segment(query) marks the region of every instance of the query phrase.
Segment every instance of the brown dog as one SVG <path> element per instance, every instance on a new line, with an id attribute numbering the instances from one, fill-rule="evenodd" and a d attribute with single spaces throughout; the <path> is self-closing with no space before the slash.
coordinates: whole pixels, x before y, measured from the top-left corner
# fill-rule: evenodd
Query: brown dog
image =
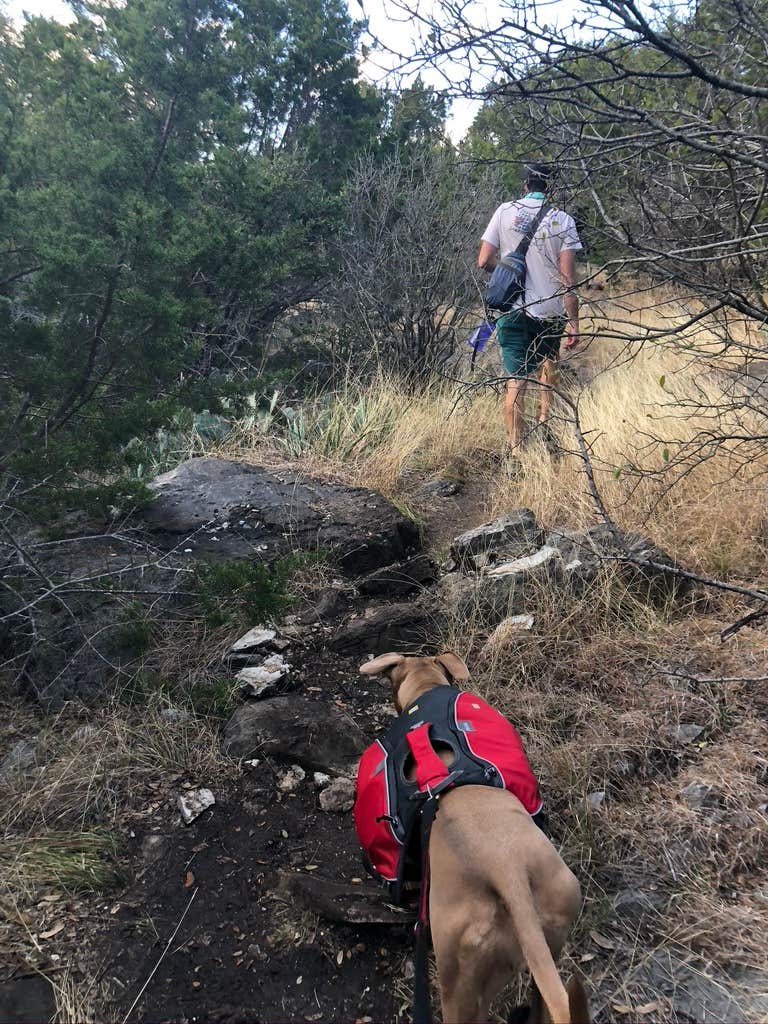
<path id="1" fill-rule="evenodd" d="M 429 912 L 444 1024 L 466 1024 L 488 1020 L 490 1005 L 514 973 L 527 965 L 535 983 L 529 1024 L 589 1024 L 586 996 L 580 980 L 573 977 L 565 989 L 554 963 L 580 910 L 581 898 L 578 881 L 514 795 L 500 788 L 466 785 L 443 793 L 429 844 L 430 878 Z M 432 687 L 469 680 L 469 672 L 463 661 L 452 652 L 433 657 L 408 657 L 391 652 L 363 664 L 359 670 L 366 675 L 385 674 L 390 680 L 395 708 L 401 712 Z M 446 764 L 451 755 L 438 751 Z"/>

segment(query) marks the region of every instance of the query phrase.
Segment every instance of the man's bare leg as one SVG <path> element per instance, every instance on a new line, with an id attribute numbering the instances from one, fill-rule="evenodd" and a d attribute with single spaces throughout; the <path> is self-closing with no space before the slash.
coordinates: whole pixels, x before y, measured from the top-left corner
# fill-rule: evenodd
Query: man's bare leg
<path id="1" fill-rule="evenodd" d="M 547 359 L 542 363 L 539 374 L 539 379 L 542 385 L 547 385 L 540 388 L 540 406 L 539 423 L 544 423 L 548 420 L 551 404 L 552 392 L 550 388 L 557 387 L 558 381 L 558 365 L 555 360 Z"/>
<path id="2" fill-rule="evenodd" d="M 524 423 L 524 399 L 527 380 L 509 380 L 507 384 L 504 408 L 504 418 L 510 445 L 513 450 L 517 449 L 522 442 Z"/>

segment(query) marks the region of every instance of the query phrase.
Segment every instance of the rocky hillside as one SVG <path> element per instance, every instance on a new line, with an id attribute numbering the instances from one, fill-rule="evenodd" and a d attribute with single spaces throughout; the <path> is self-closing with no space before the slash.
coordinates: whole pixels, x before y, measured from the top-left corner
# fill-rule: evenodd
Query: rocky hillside
<path id="1" fill-rule="evenodd" d="M 468 659 L 476 686 L 517 722 L 541 779 L 557 842 L 581 879 L 588 897 L 568 955 L 590 979 L 595 1020 L 725 1021 L 768 1012 L 755 941 L 741 947 L 727 930 L 717 957 L 706 924 L 690 920 L 708 904 L 714 919 L 732 904 L 742 927 L 758 919 L 750 894 L 763 882 L 768 784 L 755 709 L 763 698 L 738 686 L 738 676 L 756 676 L 754 656 L 745 642 L 737 654 L 743 669 L 708 682 L 700 593 L 658 566 L 673 560 L 639 537 L 620 538 L 601 526 L 577 531 L 516 508 L 481 526 L 481 507 L 439 480 L 421 490 L 422 530 L 373 492 L 220 459 L 199 459 L 156 479 L 154 500 L 135 523 L 96 540 L 86 530 L 55 543 L 33 539 L 45 572 L 78 614 L 76 620 L 41 601 L 41 614 L 60 620 L 55 643 L 32 653 L 16 693 L 5 698 L 13 713 L 0 773 L 14 883 L 4 881 L 0 1020 L 93 1020 L 250 1022 L 407 1019 L 412 967 L 409 911 L 393 907 L 362 871 L 350 815 L 357 756 L 393 715 L 384 689 L 358 675 L 359 662 L 389 649 L 432 651 L 451 644 Z M 231 568 L 281 566 L 288 556 L 302 586 L 269 606 L 240 599 L 249 587 L 276 586 L 274 574 L 244 580 Z M 99 839 L 89 879 L 71 874 L 72 856 L 37 858 L 67 842 L 85 865 L 84 836 Z M 622 662 L 589 655 L 588 681 L 574 639 L 593 652 L 611 636 L 628 638 Z M 457 523 L 449 550 L 435 548 L 429 524 Z M 652 658 L 650 638 L 667 637 L 666 664 Z M 655 839 L 666 830 L 663 848 L 646 851 L 642 823 Z M 717 761 L 727 748 L 732 768 L 725 782 Z M 681 652 L 698 644 L 696 672 Z M 620 539 L 636 561 L 617 560 Z"/>

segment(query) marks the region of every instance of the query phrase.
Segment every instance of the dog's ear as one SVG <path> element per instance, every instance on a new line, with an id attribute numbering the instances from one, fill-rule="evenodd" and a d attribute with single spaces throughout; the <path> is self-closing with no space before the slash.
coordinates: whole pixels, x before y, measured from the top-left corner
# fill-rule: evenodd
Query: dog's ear
<path id="1" fill-rule="evenodd" d="M 374 675 L 387 672 L 398 664 L 405 660 L 404 655 L 396 653 L 387 653 L 364 663 L 360 666 L 359 671 L 364 674 L 369 675 Z"/>
<path id="2" fill-rule="evenodd" d="M 572 1024 L 590 1024 L 588 1001 L 585 986 L 582 977 L 578 974 L 574 974 L 570 978 L 566 986 L 566 990 L 568 995 L 570 1015 Z"/>
<path id="3" fill-rule="evenodd" d="M 459 656 L 452 652 L 446 652 L 437 656 L 435 659 L 445 670 L 454 681 L 460 682 L 464 682 L 468 680 L 470 676 L 469 670 L 464 662 Z"/>

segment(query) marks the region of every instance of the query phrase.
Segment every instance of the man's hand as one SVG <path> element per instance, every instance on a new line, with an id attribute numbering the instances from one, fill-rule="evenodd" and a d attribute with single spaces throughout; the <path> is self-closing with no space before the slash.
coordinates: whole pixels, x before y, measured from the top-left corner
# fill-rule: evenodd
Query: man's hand
<path id="1" fill-rule="evenodd" d="M 564 346 L 565 350 L 569 351 L 573 349 L 579 344 L 580 338 L 578 321 L 572 319 L 568 321 L 566 334 L 566 338 L 564 342 Z"/>

